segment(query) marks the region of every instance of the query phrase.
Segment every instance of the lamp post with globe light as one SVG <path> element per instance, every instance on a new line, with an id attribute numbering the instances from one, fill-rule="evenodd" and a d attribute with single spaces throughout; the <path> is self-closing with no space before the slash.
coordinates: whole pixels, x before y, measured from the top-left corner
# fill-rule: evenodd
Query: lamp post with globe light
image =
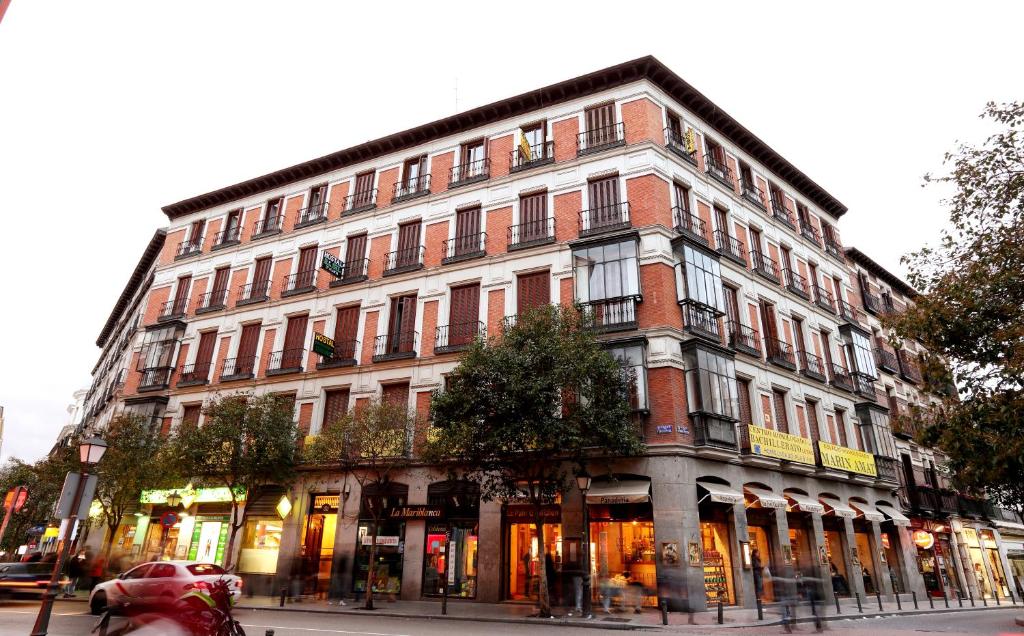
<path id="1" fill-rule="evenodd" d="M 591 486 L 592 477 L 583 467 L 576 476 L 577 485 L 582 495 L 583 523 L 583 544 L 581 552 L 581 558 L 583 562 L 582 593 L 582 616 L 589 619 L 592 615 L 592 588 L 590 558 L 590 539 L 589 516 L 587 501 L 587 493 Z"/>
<path id="2" fill-rule="evenodd" d="M 30 636 L 46 636 L 54 599 L 57 594 L 61 572 L 63 572 L 72 541 L 71 538 L 78 520 L 78 513 L 89 477 L 88 471 L 98 464 L 107 449 L 107 445 L 105 441 L 97 437 L 93 437 L 84 441 L 79 445 L 80 459 L 82 469 L 71 505 L 70 512 L 58 552 L 58 558 L 55 563 L 51 578 L 43 595 L 40 610 Z"/>

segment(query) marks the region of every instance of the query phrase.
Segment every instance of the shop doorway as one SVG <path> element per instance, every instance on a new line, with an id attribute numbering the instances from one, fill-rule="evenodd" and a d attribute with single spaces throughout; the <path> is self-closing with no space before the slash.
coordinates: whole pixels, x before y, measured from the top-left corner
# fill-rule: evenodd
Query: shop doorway
<path id="1" fill-rule="evenodd" d="M 761 572 L 762 588 L 761 600 L 767 602 L 772 602 L 776 600 L 773 578 L 782 575 L 782 571 L 777 565 L 775 557 L 776 549 L 773 512 L 767 510 L 755 509 L 747 509 L 748 536 L 750 540 L 752 556 L 755 550 L 761 564 Z"/>
<path id="2" fill-rule="evenodd" d="M 529 511 L 523 509 L 523 517 L 517 508 L 511 512 L 512 517 L 506 524 L 508 536 L 506 543 L 508 547 L 506 562 L 508 566 L 508 577 L 507 600 L 535 602 L 539 600 L 540 568 L 545 567 L 549 589 L 549 596 L 552 606 L 556 604 L 556 583 L 560 569 L 563 539 L 560 521 L 543 524 L 543 539 L 538 534 L 536 524 L 526 521 L 532 514 L 532 507 Z"/>
<path id="3" fill-rule="evenodd" d="M 320 597 L 326 595 L 330 585 L 339 498 L 338 494 L 313 494 L 311 498 L 310 507 L 303 533 L 301 549 L 303 593 Z"/>
<path id="4" fill-rule="evenodd" d="M 371 548 L 374 543 L 374 510 L 383 511 L 377 538 L 374 562 L 374 580 L 372 592 L 396 596 L 401 592 L 403 565 L 405 520 L 389 518 L 389 511 L 405 505 L 408 497 L 408 485 L 392 482 L 382 486 L 369 484 L 363 489 L 360 506 L 353 586 L 354 593 L 366 593 Z"/>
<path id="5" fill-rule="evenodd" d="M 590 521 L 589 532 L 592 550 L 592 580 L 597 582 L 594 599 L 601 597 L 607 598 L 606 608 L 620 603 L 624 610 L 640 606 L 657 606 L 656 548 L 649 478 L 640 476 L 618 475 L 614 480 L 595 480 L 587 494 L 587 504 Z"/>
<path id="6" fill-rule="evenodd" d="M 989 569 L 994 579 L 994 584 L 996 592 L 1004 598 L 1008 598 L 1010 592 L 999 554 L 992 531 L 988 530 L 981 530 L 981 537 L 984 542 L 984 549 L 985 555 L 988 560 Z"/>
<path id="7" fill-rule="evenodd" d="M 852 595 L 852 589 L 850 575 L 847 566 L 845 539 L 845 526 L 842 518 L 830 515 L 822 517 L 825 541 L 826 556 L 828 563 L 833 591 L 836 596 L 845 597 Z"/>
<path id="8" fill-rule="evenodd" d="M 466 481 L 445 481 L 428 485 L 428 505 L 442 514 L 440 519 L 430 521 L 426 526 L 423 592 L 424 596 L 436 596 L 444 594 L 444 582 L 452 559 L 454 559 L 454 580 L 449 583 L 448 593 L 450 597 L 476 598 L 478 570 L 480 492 L 478 484 Z"/>
<path id="9" fill-rule="evenodd" d="M 854 520 L 854 533 L 856 553 L 853 565 L 861 571 L 852 575 L 861 575 L 866 595 L 873 595 L 879 589 L 875 562 L 870 540 L 870 528 L 867 523 L 860 520 Z"/>

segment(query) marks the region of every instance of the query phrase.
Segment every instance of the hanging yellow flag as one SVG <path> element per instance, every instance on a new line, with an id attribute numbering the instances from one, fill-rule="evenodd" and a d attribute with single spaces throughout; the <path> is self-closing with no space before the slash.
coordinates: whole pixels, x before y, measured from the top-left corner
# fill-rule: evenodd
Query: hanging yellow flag
<path id="1" fill-rule="evenodd" d="M 528 162 L 532 160 L 531 152 L 531 148 L 525 136 L 521 136 L 520 141 L 520 152 L 523 161 Z"/>
<path id="2" fill-rule="evenodd" d="M 695 137 L 693 129 L 687 129 L 684 138 L 685 148 L 688 153 L 692 153 L 696 150 Z"/>

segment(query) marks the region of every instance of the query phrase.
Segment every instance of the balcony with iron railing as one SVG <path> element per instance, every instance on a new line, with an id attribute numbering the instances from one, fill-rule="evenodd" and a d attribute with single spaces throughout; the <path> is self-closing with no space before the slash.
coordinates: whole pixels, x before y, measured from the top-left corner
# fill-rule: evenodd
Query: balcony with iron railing
<path id="1" fill-rule="evenodd" d="M 334 278 L 328 285 L 332 288 L 356 283 L 364 281 L 368 279 L 369 258 L 354 258 L 343 263 L 342 271 L 340 276 Z"/>
<path id="2" fill-rule="evenodd" d="M 343 201 L 342 212 L 342 216 L 354 215 L 366 211 L 376 209 L 377 187 L 356 192 L 345 197 Z"/>
<path id="3" fill-rule="evenodd" d="M 880 296 L 873 294 L 866 290 L 862 290 L 862 300 L 865 310 L 877 316 L 882 315 L 882 304 Z"/>
<path id="4" fill-rule="evenodd" d="M 744 267 L 747 267 L 746 252 L 743 243 L 735 237 L 731 236 L 725 231 L 720 229 L 714 231 L 715 243 L 715 248 L 717 252 Z"/>
<path id="5" fill-rule="evenodd" d="M 176 249 L 175 256 L 175 260 L 185 259 L 200 254 L 202 250 L 203 237 L 200 237 L 194 240 L 188 240 L 180 242 Z"/>
<path id="6" fill-rule="evenodd" d="M 774 338 L 765 338 L 767 358 L 768 362 L 780 367 L 793 371 L 797 371 L 796 356 L 793 347 L 788 343 L 782 340 Z"/>
<path id="7" fill-rule="evenodd" d="M 830 383 L 835 387 L 852 393 L 854 389 L 854 385 L 853 380 L 848 371 L 848 370 L 838 364 L 832 363 L 831 366 L 831 379 Z"/>
<path id="8" fill-rule="evenodd" d="M 919 421 L 914 411 L 910 410 L 901 412 L 893 412 L 890 408 L 890 426 L 893 434 L 911 439 L 915 438 L 919 432 Z"/>
<path id="9" fill-rule="evenodd" d="M 958 497 L 958 507 L 960 515 L 976 518 L 990 518 L 993 512 L 991 504 L 984 499 L 968 495 L 960 494 Z"/>
<path id="10" fill-rule="evenodd" d="M 547 141 L 542 143 L 526 147 L 518 147 L 510 152 L 510 171 L 515 172 L 549 164 L 554 162 L 554 141 Z"/>
<path id="11" fill-rule="evenodd" d="M 825 383 L 828 379 L 824 360 L 820 357 L 807 351 L 800 351 L 800 373 L 806 377 Z"/>
<path id="12" fill-rule="evenodd" d="M 141 374 L 138 391 L 143 392 L 161 390 L 168 388 L 174 368 L 169 366 L 162 366 L 143 369 Z"/>
<path id="13" fill-rule="evenodd" d="M 417 177 L 402 180 L 394 184 L 393 191 L 392 203 L 398 203 L 420 197 L 430 195 L 431 174 L 424 174 Z"/>
<path id="14" fill-rule="evenodd" d="M 707 339 L 719 344 L 721 339 L 720 328 L 718 318 L 722 315 L 720 311 L 701 302 L 691 299 L 684 299 L 679 302 L 683 318 L 684 331 Z"/>
<path id="15" fill-rule="evenodd" d="M 758 332 L 752 328 L 733 321 L 727 321 L 726 326 L 729 347 L 735 350 L 757 358 L 761 358 L 761 353 Z"/>
<path id="16" fill-rule="evenodd" d="M 820 232 L 807 220 L 803 218 L 799 218 L 799 222 L 800 232 L 803 237 L 816 245 L 820 248 L 822 244 Z"/>
<path id="17" fill-rule="evenodd" d="M 237 226 L 217 232 L 214 236 L 214 243 L 212 249 L 215 250 L 239 244 L 240 242 L 241 228 Z"/>
<path id="18" fill-rule="evenodd" d="M 785 206 L 783 202 L 773 199 L 771 203 L 773 217 L 783 223 L 791 229 L 796 229 L 797 224 L 794 216 Z"/>
<path id="19" fill-rule="evenodd" d="M 277 234 L 281 232 L 284 218 L 283 215 L 277 214 L 258 220 L 254 225 L 252 236 L 253 240 L 259 239 Z"/>
<path id="20" fill-rule="evenodd" d="M 444 256 L 442 259 L 442 264 L 448 264 L 481 257 L 486 254 L 486 232 L 478 232 L 478 233 L 462 235 L 444 241 L 442 245 L 442 253 Z"/>
<path id="21" fill-rule="evenodd" d="M 619 146 L 625 145 L 624 124 L 618 123 L 586 130 L 577 135 L 577 156 L 598 152 Z"/>
<path id="22" fill-rule="evenodd" d="M 158 322 L 176 320 L 182 319 L 186 316 L 189 302 L 187 297 L 185 298 L 167 301 L 162 304 L 160 313 L 158 317 Z"/>
<path id="23" fill-rule="evenodd" d="M 425 250 L 423 246 L 417 246 L 389 252 L 385 255 L 384 276 L 389 276 L 422 269 Z"/>
<path id="24" fill-rule="evenodd" d="M 584 306 L 584 312 L 589 325 L 596 330 L 603 332 L 618 331 L 635 329 L 638 325 L 636 308 L 639 300 L 638 296 L 623 297 L 588 301 Z"/>
<path id="25" fill-rule="evenodd" d="M 939 499 L 939 512 L 946 515 L 950 515 L 957 514 L 959 510 L 958 499 L 958 495 L 955 491 L 946 489 L 941 489 L 938 491 Z"/>
<path id="26" fill-rule="evenodd" d="M 897 359 L 896 354 L 882 347 L 874 347 L 874 358 L 877 367 L 882 370 L 894 374 L 899 373 L 899 365 Z"/>
<path id="27" fill-rule="evenodd" d="M 690 417 L 693 424 L 694 444 L 699 447 L 711 447 L 736 451 L 738 448 L 737 429 L 735 420 L 704 412 L 691 412 Z"/>
<path id="28" fill-rule="evenodd" d="M 821 286 L 815 284 L 813 287 L 814 297 L 814 301 L 816 305 L 832 314 L 836 314 L 836 307 L 834 298 L 830 292 Z"/>
<path id="29" fill-rule="evenodd" d="M 390 360 L 410 358 L 416 357 L 417 351 L 418 332 L 412 331 L 396 332 L 375 336 L 373 362 L 382 362 Z"/>
<path id="30" fill-rule="evenodd" d="M 225 359 L 220 379 L 221 382 L 250 379 L 254 376 L 256 368 L 256 355 L 249 355 Z"/>
<path id="31" fill-rule="evenodd" d="M 866 317 L 863 311 L 842 299 L 838 299 L 839 315 L 844 321 L 850 324 L 860 326 L 864 324 L 866 320 Z"/>
<path id="32" fill-rule="evenodd" d="M 765 202 L 765 194 L 763 190 L 754 183 L 744 178 L 740 179 L 741 189 L 741 194 L 743 198 L 763 210 L 767 209 Z"/>
<path id="33" fill-rule="evenodd" d="M 306 354 L 306 350 L 302 348 L 292 348 L 272 352 L 269 357 L 267 368 L 267 375 L 270 376 L 302 372 Z"/>
<path id="34" fill-rule="evenodd" d="M 311 269 L 284 276 L 281 297 L 288 297 L 316 291 L 317 273 L 317 269 Z"/>
<path id="35" fill-rule="evenodd" d="M 612 204 L 584 210 L 579 213 L 579 236 L 583 237 L 630 228 L 630 213 L 628 201 Z"/>
<path id="36" fill-rule="evenodd" d="M 439 355 L 448 353 L 459 352 L 469 348 L 476 338 L 484 333 L 484 324 L 478 320 L 467 322 L 438 326 L 435 331 L 434 353 Z"/>
<path id="37" fill-rule="evenodd" d="M 478 160 L 463 163 L 450 167 L 450 173 L 449 188 L 453 188 L 486 180 L 490 177 L 490 158 L 483 158 Z"/>
<path id="38" fill-rule="evenodd" d="M 509 227 L 507 233 L 507 250 L 512 251 L 555 242 L 555 226 L 553 217 L 530 221 Z"/>
<path id="39" fill-rule="evenodd" d="M 928 486 L 922 485 L 908 485 L 907 492 L 908 498 L 913 509 L 918 512 L 930 514 L 935 512 L 939 509 L 938 492 Z"/>
<path id="40" fill-rule="evenodd" d="M 697 149 L 695 143 L 692 139 L 688 141 L 685 136 L 669 127 L 664 128 L 666 148 L 678 156 L 694 166 L 697 166 Z"/>
<path id="41" fill-rule="evenodd" d="M 877 402 L 877 397 L 875 383 L 875 379 L 867 374 L 854 371 L 849 374 L 853 385 L 853 390 L 855 394 L 872 402 Z"/>
<path id="42" fill-rule="evenodd" d="M 299 215 L 298 220 L 295 225 L 295 229 L 298 229 L 326 222 L 328 211 L 328 202 L 325 201 L 318 204 L 308 206 L 299 210 Z"/>
<path id="43" fill-rule="evenodd" d="M 731 169 L 724 160 L 720 160 L 710 152 L 704 155 L 705 166 L 707 174 L 726 186 L 731 190 L 733 186 L 732 178 L 733 174 Z"/>
<path id="44" fill-rule="evenodd" d="M 921 384 L 923 380 L 921 372 L 917 364 L 911 360 L 910 355 L 906 350 L 901 349 L 898 353 L 899 372 L 901 377 L 907 381 L 916 384 Z"/>
<path id="45" fill-rule="evenodd" d="M 517 323 L 518 314 L 513 314 L 502 317 L 502 330 L 507 331 L 515 327 Z"/>
<path id="46" fill-rule="evenodd" d="M 228 292 L 227 288 L 213 290 L 201 295 L 199 299 L 199 304 L 196 310 L 197 315 L 221 310 L 226 307 Z"/>
<path id="47" fill-rule="evenodd" d="M 779 267 L 775 260 L 763 253 L 757 250 L 750 250 L 750 256 L 752 265 L 754 272 L 769 281 L 776 284 L 780 284 L 780 276 Z"/>
<path id="48" fill-rule="evenodd" d="M 698 216 L 679 206 L 672 207 L 673 215 L 673 224 L 676 231 L 704 245 L 709 245 L 707 227 L 705 221 Z"/>
<path id="49" fill-rule="evenodd" d="M 899 483 L 899 479 L 900 461 L 893 458 L 876 454 L 875 459 L 878 480 L 894 485 Z"/>
<path id="50" fill-rule="evenodd" d="M 792 293 L 806 300 L 811 300 L 810 288 L 806 277 L 794 270 L 787 268 L 784 271 L 787 289 Z"/>
<path id="51" fill-rule="evenodd" d="M 334 353 L 331 357 L 320 356 L 320 361 L 316 366 L 318 370 L 325 369 L 349 366 L 353 366 L 357 364 L 357 354 L 359 350 L 359 341 L 354 339 L 348 340 L 341 340 L 335 339 L 334 346 Z"/>
<path id="52" fill-rule="evenodd" d="M 241 285 L 239 289 L 238 301 L 235 305 L 240 306 L 262 302 L 269 300 L 270 280 L 264 280 Z"/>
<path id="53" fill-rule="evenodd" d="M 179 388 L 208 384 L 211 366 L 210 362 L 205 363 L 193 363 L 182 366 L 176 385 Z"/>
<path id="54" fill-rule="evenodd" d="M 833 240 L 826 238 L 824 241 L 825 252 L 841 260 L 843 257 L 843 247 L 838 243 Z"/>

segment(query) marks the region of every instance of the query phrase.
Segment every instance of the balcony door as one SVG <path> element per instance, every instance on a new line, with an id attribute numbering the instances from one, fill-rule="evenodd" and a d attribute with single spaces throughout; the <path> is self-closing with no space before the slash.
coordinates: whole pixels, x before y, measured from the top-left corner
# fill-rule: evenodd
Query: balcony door
<path id="1" fill-rule="evenodd" d="M 251 290 L 250 294 L 250 298 L 257 298 L 267 295 L 269 284 L 271 265 L 271 261 L 270 257 L 264 257 L 256 260 Z"/>
<path id="2" fill-rule="evenodd" d="M 784 433 L 790 433 L 785 401 L 786 395 L 786 391 L 773 390 L 773 398 L 776 420 L 777 430 Z"/>
<path id="3" fill-rule="evenodd" d="M 242 374 L 253 374 L 255 366 L 255 358 L 258 345 L 258 340 L 261 327 L 260 323 L 248 324 L 243 326 L 240 338 L 238 352 L 236 355 L 236 367 L 233 373 Z"/>
<path id="4" fill-rule="evenodd" d="M 281 199 L 276 199 L 268 202 L 266 208 L 264 216 L 264 223 L 263 232 L 277 228 L 277 220 L 281 213 L 283 200 Z"/>
<path id="5" fill-rule="evenodd" d="M 810 400 L 806 400 L 806 411 L 807 419 L 812 445 L 816 448 L 820 439 L 820 431 L 817 413 L 817 407 L 818 403 Z"/>
<path id="6" fill-rule="evenodd" d="M 615 108 L 613 103 L 609 103 L 598 106 L 587 108 L 585 112 L 586 136 L 586 147 L 601 145 L 615 141 Z"/>
<path id="7" fill-rule="evenodd" d="M 415 294 L 392 298 L 388 332 L 387 353 L 399 353 L 414 351 L 414 339 L 417 305 L 417 296 Z"/>
<path id="8" fill-rule="evenodd" d="M 311 189 L 309 199 L 307 216 L 310 218 L 316 218 L 321 216 L 320 207 L 326 200 L 327 185 L 320 185 Z"/>
<path id="9" fill-rule="evenodd" d="M 294 288 L 312 287 L 315 283 L 316 271 L 316 265 L 318 246 L 311 246 L 300 249 L 298 267 L 295 281 Z"/>
<path id="10" fill-rule="evenodd" d="M 550 272 L 546 271 L 518 276 L 517 284 L 517 312 L 520 316 L 532 309 L 543 306 L 550 303 Z"/>
<path id="11" fill-rule="evenodd" d="M 778 340 L 778 333 L 774 305 L 762 300 L 760 303 L 760 309 L 762 328 L 764 335 L 768 342 L 768 347 L 775 347 Z"/>
<path id="12" fill-rule="evenodd" d="M 473 341 L 479 329 L 479 303 L 480 287 L 478 283 L 451 288 L 451 295 L 448 340 L 448 345 L 458 345 L 467 344 Z"/>
<path id="13" fill-rule="evenodd" d="M 398 252 L 396 255 L 395 267 L 414 264 L 418 261 L 418 249 L 420 245 L 420 222 L 406 224 L 399 226 L 398 243 Z"/>
<path id="14" fill-rule="evenodd" d="M 482 139 L 462 145 L 460 154 L 461 168 L 461 178 L 464 179 L 480 175 L 483 171 L 483 160 L 485 157 L 485 145 Z"/>
<path id="15" fill-rule="evenodd" d="M 468 209 L 458 210 L 456 214 L 455 244 L 454 255 L 466 254 L 479 251 L 482 247 L 480 240 L 481 212 L 480 206 Z"/>
<path id="16" fill-rule="evenodd" d="M 345 307 L 337 309 L 336 321 L 334 333 L 335 347 L 335 359 L 351 359 L 355 357 L 355 348 L 360 310 L 360 306 Z"/>
<path id="17" fill-rule="evenodd" d="M 299 316 L 295 316 L 288 318 L 281 363 L 281 368 L 292 368 L 302 366 L 307 323 L 308 323 L 308 315 L 304 314 Z"/>
<path id="18" fill-rule="evenodd" d="M 546 204 L 547 198 L 547 192 L 521 196 L 519 219 L 520 225 L 519 242 L 527 242 L 548 237 Z"/>
<path id="19" fill-rule="evenodd" d="M 237 240 L 239 236 L 239 230 L 242 210 L 235 210 L 228 213 L 225 224 L 224 241 Z"/>
<path id="20" fill-rule="evenodd" d="M 201 333 L 196 358 L 193 370 L 194 379 L 201 380 L 206 380 L 209 376 L 210 366 L 213 356 L 217 335 L 217 331 L 210 331 Z"/>
<path id="21" fill-rule="evenodd" d="M 179 277 L 174 302 L 172 314 L 182 314 L 186 313 L 188 306 L 188 302 L 191 283 L 191 275 Z"/>
<path id="22" fill-rule="evenodd" d="M 353 201 L 351 207 L 355 208 L 365 206 L 373 203 L 373 185 L 375 173 L 371 171 L 356 176 L 355 180 Z"/>
<path id="23" fill-rule="evenodd" d="M 404 185 L 402 194 L 414 193 L 419 191 L 425 184 L 421 184 L 421 178 L 426 172 L 426 164 L 427 158 L 425 154 L 405 161 L 403 173 Z"/>
<path id="24" fill-rule="evenodd" d="M 590 181 L 588 185 L 589 209 L 588 224 L 584 229 L 590 229 L 619 223 L 619 185 L 617 175 L 606 178 Z"/>
<path id="25" fill-rule="evenodd" d="M 225 303 L 230 269 L 226 267 L 215 270 L 212 293 L 211 297 L 207 304 L 209 306 L 217 306 Z"/>
<path id="26" fill-rule="evenodd" d="M 367 236 L 365 233 L 360 235 L 349 237 L 347 241 L 345 268 L 345 276 L 348 277 L 361 275 L 365 273 L 363 269 L 365 257 Z"/>

